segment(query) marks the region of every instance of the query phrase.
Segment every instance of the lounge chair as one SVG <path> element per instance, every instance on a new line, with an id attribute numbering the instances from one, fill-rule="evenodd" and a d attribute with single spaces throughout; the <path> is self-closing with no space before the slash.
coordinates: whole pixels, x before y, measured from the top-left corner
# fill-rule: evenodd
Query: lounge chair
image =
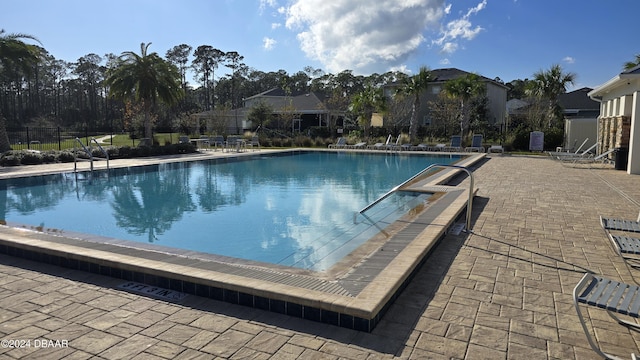
<path id="1" fill-rule="evenodd" d="M 462 149 L 461 145 L 462 141 L 462 139 L 460 135 L 455 135 L 451 137 L 451 141 L 449 146 L 444 149 L 446 151 L 461 151 Z"/>
<path id="2" fill-rule="evenodd" d="M 387 145 L 387 150 L 399 151 L 401 150 L 401 146 L 400 142 L 401 138 L 401 135 L 398 135 L 395 142 Z"/>
<path id="3" fill-rule="evenodd" d="M 336 149 L 343 148 L 347 145 L 346 138 L 342 137 L 340 137 L 336 140 L 338 141 L 334 144 L 331 144 L 327 147 Z"/>
<path id="4" fill-rule="evenodd" d="M 474 134 L 472 138 L 472 143 L 470 147 L 466 147 L 464 151 L 471 152 L 475 152 L 473 151 L 481 152 L 485 152 L 485 148 L 482 145 L 483 139 L 483 135 L 481 134 Z"/>
<path id="5" fill-rule="evenodd" d="M 573 158 L 569 158 L 564 160 L 564 161 L 568 161 L 570 160 L 574 163 L 605 163 L 611 161 L 608 156 L 612 153 L 616 151 L 615 147 L 614 149 L 610 149 L 607 151 L 599 155 L 594 157 L 589 154 L 588 154 L 584 156 L 577 156 Z"/>
<path id="6" fill-rule="evenodd" d="M 550 156 L 557 160 L 566 161 L 572 161 L 576 159 L 585 158 L 592 156 L 591 151 L 597 147 L 597 143 L 592 145 L 592 146 L 581 152 L 576 152 L 572 153 L 568 152 L 548 152 Z"/>
<path id="7" fill-rule="evenodd" d="M 637 221 L 620 219 L 610 218 L 605 218 L 600 215 L 600 223 L 604 230 L 613 230 L 640 233 L 640 215 Z"/>
<path id="8" fill-rule="evenodd" d="M 419 144 L 415 146 L 413 146 L 412 145 L 411 150 L 420 151 L 427 151 L 431 149 L 431 148 L 429 145 L 425 144 Z"/>
<path id="9" fill-rule="evenodd" d="M 367 145 L 367 143 L 365 142 L 358 142 L 358 143 L 351 145 L 347 145 L 347 148 L 352 149 L 364 149 Z"/>
<path id="10" fill-rule="evenodd" d="M 502 145 L 492 145 L 487 149 L 487 153 L 499 153 L 504 154 L 504 149 Z"/>
<path id="11" fill-rule="evenodd" d="M 392 137 L 393 136 L 389 135 L 385 143 L 376 143 L 372 145 L 367 146 L 367 149 L 380 150 L 386 150 L 388 147 L 391 141 Z"/>
<path id="12" fill-rule="evenodd" d="M 559 151 L 562 149 L 561 147 L 556 149 L 558 151 L 552 152 L 547 152 L 550 156 L 554 157 L 555 156 L 561 156 L 564 154 L 579 154 L 582 148 L 586 143 L 589 139 L 587 137 L 580 146 L 573 152 L 566 150 L 568 151 Z"/>
<path id="13" fill-rule="evenodd" d="M 639 324 L 621 319 L 614 314 L 621 314 L 636 318 L 640 317 L 639 313 L 640 309 L 640 287 L 627 284 L 588 273 L 586 273 L 578 283 L 573 291 L 573 297 L 574 305 L 582 327 L 584 331 L 590 346 L 600 357 L 608 359 L 621 359 L 613 355 L 603 352 L 596 344 L 591 335 L 591 332 L 587 326 L 580 307 L 581 304 L 606 310 L 608 315 L 620 324 L 630 328 L 640 329 Z M 632 359 L 636 359 L 635 354 L 631 354 Z"/>
<path id="14" fill-rule="evenodd" d="M 445 144 L 437 144 L 431 148 L 433 149 L 431 150 L 438 151 L 444 151 L 447 147 L 447 145 Z"/>

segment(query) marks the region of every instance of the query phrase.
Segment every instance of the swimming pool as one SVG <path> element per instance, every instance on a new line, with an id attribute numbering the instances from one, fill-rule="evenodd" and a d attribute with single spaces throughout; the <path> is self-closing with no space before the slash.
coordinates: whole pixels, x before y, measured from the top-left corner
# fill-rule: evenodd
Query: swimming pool
<path id="1" fill-rule="evenodd" d="M 157 245 L 318 271 L 327 269 L 412 208 L 429 200 L 429 194 L 399 192 L 366 212 L 366 217 L 353 217 L 356 212 L 392 188 L 433 163 L 447 164 L 458 160 L 461 156 L 415 156 L 398 154 L 317 152 L 295 152 L 288 155 L 254 156 L 232 160 L 222 159 L 192 162 L 181 162 L 109 170 L 108 177 L 106 172 L 96 172 L 91 176 L 77 176 L 71 173 L 0 181 L 0 204 L 4 221 L 13 224 L 27 224 L 31 227 L 61 233 L 80 233 Z"/>

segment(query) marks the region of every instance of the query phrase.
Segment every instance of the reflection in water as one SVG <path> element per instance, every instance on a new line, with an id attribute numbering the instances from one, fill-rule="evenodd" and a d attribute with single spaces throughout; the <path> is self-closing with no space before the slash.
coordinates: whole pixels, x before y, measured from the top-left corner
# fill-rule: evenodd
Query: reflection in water
<path id="1" fill-rule="evenodd" d="M 0 181 L 0 214 L 8 222 L 35 225 L 43 224 L 51 228 L 143 242 L 155 242 L 166 246 L 312 269 L 325 269 L 355 248 L 361 240 L 374 236 L 378 229 L 362 223 L 353 224 L 353 214 L 395 186 L 434 162 L 450 163 L 456 160 L 452 157 L 440 158 L 387 154 L 316 153 L 312 152 L 286 156 L 253 157 L 237 161 L 217 160 L 202 162 L 175 163 L 133 168 L 111 170 L 110 176 L 93 176 L 86 179 L 67 174 Z M 400 196 L 373 209 L 369 216 L 379 221 L 415 200 L 415 196 Z"/>

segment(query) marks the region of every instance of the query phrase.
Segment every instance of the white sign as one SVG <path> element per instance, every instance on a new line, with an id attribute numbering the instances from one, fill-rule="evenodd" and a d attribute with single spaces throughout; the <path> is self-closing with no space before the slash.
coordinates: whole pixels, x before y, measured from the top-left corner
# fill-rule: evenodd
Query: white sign
<path id="1" fill-rule="evenodd" d="M 543 151 L 544 149 L 544 133 L 539 131 L 535 131 L 530 133 L 530 137 L 529 150 L 532 151 Z"/>

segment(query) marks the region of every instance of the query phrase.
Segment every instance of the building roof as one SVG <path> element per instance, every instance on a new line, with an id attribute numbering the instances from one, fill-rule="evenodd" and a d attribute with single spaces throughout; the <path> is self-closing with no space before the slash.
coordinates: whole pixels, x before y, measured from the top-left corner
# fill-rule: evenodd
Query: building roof
<path id="1" fill-rule="evenodd" d="M 328 110 L 321 98 L 322 96 L 313 92 L 293 94 L 289 94 L 281 89 L 275 88 L 245 99 L 245 103 L 255 101 L 263 101 L 273 109 L 274 113 L 289 112 L 289 109 L 295 109 L 295 112 L 306 114 L 315 113 L 326 113 Z"/>
<path id="2" fill-rule="evenodd" d="M 638 65 L 622 72 L 605 83 L 596 88 L 588 93 L 588 96 L 592 98 L 602 98 L 602 96 L 617 88 L 619 88 L 626 85 L 630 85 L 630 81 L 640 81 L 640 65 Z"/>
<path id="3" fill-rule="evenodd" d="M 600 104 L 589 97 L 588 93 L 592 91 L 593 89 L 586 87 L 563 94 L 561 94 L 558 98 L 559 105 L 566 110 L 600 110 Z"/>

